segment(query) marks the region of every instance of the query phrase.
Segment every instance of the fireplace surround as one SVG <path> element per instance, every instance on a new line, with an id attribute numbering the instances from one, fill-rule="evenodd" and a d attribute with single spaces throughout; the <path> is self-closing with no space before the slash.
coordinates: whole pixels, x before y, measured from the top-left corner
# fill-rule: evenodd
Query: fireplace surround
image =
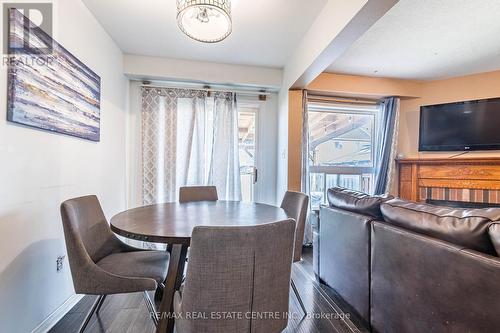
<path id="1" fill-rule="evenodd" d="M 424 201 L 429 204 L 454 208 L 467 208 L 472 209 L 493 208 L 500 208 L 500 204 L 495 203 L 477 202 L 456 201 L 450 200 L 425 199 L 427 200 Z"/>
<path id="2" fill-rule="evenodd" d="M 429 200 L 452 201 L 469 203 L 500 204 L 500 158 L 461 158 L 419 159 L 398 159 L 396 162 L 398 166 L 398 196 L 408 200 L 424 202 Z"/>

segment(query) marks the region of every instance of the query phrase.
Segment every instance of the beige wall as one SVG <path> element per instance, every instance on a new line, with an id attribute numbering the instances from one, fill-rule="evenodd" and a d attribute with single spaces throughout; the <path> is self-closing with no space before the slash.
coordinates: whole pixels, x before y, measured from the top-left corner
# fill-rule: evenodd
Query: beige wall
<path id="1" fill-rule="evenodd" d="M 422 94 L 420 98 L 402 100 L 401 107 L 400 127 L 398 147 L 398 152 L 406 157 L 436 157 L 449 156 L 455 153 L 418 153 L 418 146 L 419 116 L 420 106 L 434 104 L 478 99 L 500 97 L 500 71 L 486 73 L 454 78 L 450 79 L 425 82 L 422 85 Z M 488 152 L 470 152 L 469 155 L 480 156 L 500 156 L 500 151 L 492 151 Z"/>

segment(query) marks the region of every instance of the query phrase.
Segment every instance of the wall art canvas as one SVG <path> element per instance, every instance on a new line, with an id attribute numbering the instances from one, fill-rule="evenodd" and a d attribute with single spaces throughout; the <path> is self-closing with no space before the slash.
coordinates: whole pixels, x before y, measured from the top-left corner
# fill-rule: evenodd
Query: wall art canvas
<path id="1" fill-rule="evenodd" d="M 42 30 L 30 22 L 22 13 L 15 9 L 11 9 L 9 15 L 9 46 L 11 59 L 8 64 L 8 104 L 7 119 L 12 122 L 45 130 L 73 136 L 93 141 L 100 141 L 100 77 Z M 50 54 L 33 54 L 33 47 L 22 48 L 28 36 L 31 44 L 45 50 L 50 49 Z"/>

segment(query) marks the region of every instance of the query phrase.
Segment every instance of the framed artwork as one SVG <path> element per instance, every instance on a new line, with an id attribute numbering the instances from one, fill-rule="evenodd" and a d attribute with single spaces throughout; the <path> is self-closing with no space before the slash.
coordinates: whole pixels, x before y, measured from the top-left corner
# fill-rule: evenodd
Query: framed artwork
<path id="1" fill-rule="evenodd" d="M 60 133 L 93 141 L 100 141 L 100 86 L 101 80 L 99 76 L 41 29 L 33 24 L 19 11 L 15 9 L 9 9 L 9 47 L 11 59 L 8 64 L 8 97 L 7 120 L 16 123 L 48 131 Z M 43 53 L 34 54 L 33 50 L 37 47 L 41 50 L 50 50 L 50 53 Z M 27 36 L 31 47 L 24 47 Z"/>

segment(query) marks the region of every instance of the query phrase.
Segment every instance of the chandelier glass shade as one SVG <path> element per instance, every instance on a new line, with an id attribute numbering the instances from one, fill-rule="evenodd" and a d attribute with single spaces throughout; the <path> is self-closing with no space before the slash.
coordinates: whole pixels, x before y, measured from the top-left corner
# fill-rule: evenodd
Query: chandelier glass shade
<path id="1" fill-rule="evenodd" d="M 223 40 L 230 35 L 232 30 L 231 7 L 231 0 L 177 0 L 177 23 L 182 32 L 191 38 L 198 41 L 208 43 L 215 43 Z"/>

